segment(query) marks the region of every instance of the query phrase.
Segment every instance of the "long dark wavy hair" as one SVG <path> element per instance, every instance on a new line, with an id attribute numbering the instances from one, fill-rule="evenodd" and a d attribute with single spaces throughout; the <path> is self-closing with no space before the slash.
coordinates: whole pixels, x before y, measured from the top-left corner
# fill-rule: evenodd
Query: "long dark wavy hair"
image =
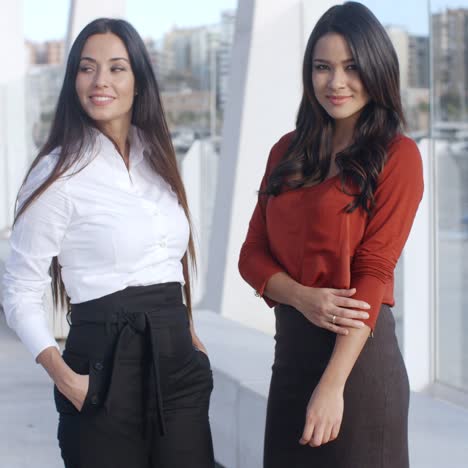
<path id="1" fill-rule="evenodd" d="M 289 148 L 268 179 L 266 194 L 277 195 L 285 184 L 292 189 L 298 188 L 310 182 L 323 182 L 329 173 L 332 157 L 332 141 L 334 130 L 334 121 L 320 104 L 315 95 L 312 81 L 314 49 L 319 39 L 329 33 L 337 33 L 344 37 L 348 44 L 362 82 L 369 96 L 369 100 L 356 121 L 352 144 L 337 154 L 335 159 L 340 175 L 343 190 L 353 196 L 353 200 L 346 208 L 346 212 L 351 212 L 360 207 L 370 214 L 374 205 L 374 196 L 379 176 L 385 164 L 390 143 L 405 126 L 400 94 L 399 64 L 394 48 L 384 28 L 368 8 L 357 2 L 348 2 L 332 7 L 319 19 L 308 40 L 303 65 L 303 94 L 296 121 L 296 129 Z M 347 191 L 351 185 L 352 192 Z"/>
<path id="2" fill-rule="evenodd" d="M 87 138 L 92 137 L 97 124 L 86 114 L 81 105 L 75 87 L 75 83 L 83 47 L 90 36 L 97 34 L 113 33 L 121 39 L 126 47 L 135 79 L 135 88 L 138 92 L 133 103 L 131 121 L 143 134 L 146 143 L 144 155 L 151 166 L 173 189 L 190 223 L 190 217 L 185 190 L 177 165 L 175 153 L 166 121 L 158 86 L 145 45 L 138 33 L 130 23 L 120 19 L 99 18 L 89 23 L 78 35 L 71 48 L 68 58 L 63 82 L 49 136 L 46 142 L 33 162 L 24 180 L 44 156 L 59 148 L 60 150 L 54 169 L 48 177 L 25 201 L 15 215 L 15 222 L 42 193 L 83 157 Z M 70 304 L 62 281 L 61 270 L 57 257 L 53 257 L 50 269 L 54 305 Z M 196 267 L 195 252 L 191 228 L 188 249 L 182 260 L 185 283 L 184 290 L 187 307 L 191 317 L 191 294 L 189 260 L 194 271 Z"/>

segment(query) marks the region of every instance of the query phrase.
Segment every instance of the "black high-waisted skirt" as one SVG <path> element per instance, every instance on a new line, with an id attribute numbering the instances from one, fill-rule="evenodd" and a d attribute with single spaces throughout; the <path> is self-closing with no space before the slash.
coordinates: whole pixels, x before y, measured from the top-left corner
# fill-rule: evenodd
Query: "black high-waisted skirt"
<path id="1" fill-rule="evenodd" d="M 409 398 L 409 385 L 406 370 L 395 335 L 395 323 L 391 309 L 386 305 L 382 306 L 375 329 L 373 338 L 369 338 L 348 379 L 344 395 L 344 413 L 340 433 L 337 439 L 319 447 L 301 446 L 299 442 L 304 426 L 307 404 L 327 365 L 335 343 L 336 335 L 311 323 L 297 310 L 289 306 L 281 305 L 276 307 L 276 348 L 268 404 L 265 439 L 264 468 L 409 468 L 408 455 L 407 428 Z"/>
<path id="2" fill-rule="evenodd" d="M 145 286 L 131 287 L 94 300 L 72 305 L 70 331 L 63 354 L 64 361 L 77 373 L 89 375 L 89 389 L 81 411 L 77 410 L 69 400 L 55 388 L 55 402 L 59 413 L 58 440 L 66 468 L 214 468 L 214 459 L 208 413 L 213 382 L 208 356 L 193 347 L 187 310 L 182 300 L 181 286 L 178 282 Z"/>

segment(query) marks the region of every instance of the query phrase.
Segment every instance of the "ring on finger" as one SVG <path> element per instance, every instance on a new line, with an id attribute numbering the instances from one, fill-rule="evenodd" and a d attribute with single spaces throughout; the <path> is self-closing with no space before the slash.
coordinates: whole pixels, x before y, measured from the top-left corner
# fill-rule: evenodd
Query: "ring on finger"
<path id="1" fill-rule="evenodd" d="M 335 325 L 336 321 L 336 317 L 337 319 L 336 315 L 333 315 L 332 318 L 332 324 Z"/>

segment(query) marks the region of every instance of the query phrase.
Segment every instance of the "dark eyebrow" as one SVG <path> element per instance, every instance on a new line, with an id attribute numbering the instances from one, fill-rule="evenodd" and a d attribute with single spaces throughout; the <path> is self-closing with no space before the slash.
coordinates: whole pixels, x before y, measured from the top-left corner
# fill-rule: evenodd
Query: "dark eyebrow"
<path id="1" fill-rule="evenodd" d="M 319 62 L 328 64 L 332 63 L 324 59 L 317 58 L 312 60 L 315 62 Z M 356 61 L 352 58 L 350 58 L 343 61 L 341 62 L 343 63 L 347 63 L 354 62 Z"/>
<path id="2" fill-rule="evenodd" d="M 90 57 L 85 56 L 80 58 L 80 61 L 83 60 L 89 61 L 95 63 L 96 63 L 96 60 L 91 57 Z M 116 61 L 123 60 L 129 63 L 129 60 L 123 57 L 114 57 L 116 58 L 112 58 L 108 61 Z"/>

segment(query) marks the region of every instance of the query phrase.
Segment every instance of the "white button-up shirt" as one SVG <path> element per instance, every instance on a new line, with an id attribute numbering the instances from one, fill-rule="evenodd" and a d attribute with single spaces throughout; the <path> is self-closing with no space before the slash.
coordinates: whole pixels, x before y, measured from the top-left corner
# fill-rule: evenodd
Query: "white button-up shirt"
<path id="1" fill-rule="evenodd" d="M 170 282 L 184 282 L 181 259 L 187 249 L 189 234 L 188 222 L 183 209 L 171 188 L 150 166 L 143 153 L 144 143 L 138 130 L 132 126 L 129 137 L 130 141 L 129 170 L 110 140 L 101 133 L 96 131 L 96 144 L 86 152 L 83 164 L 67 172 L 67 176 L 56 181 L 28 207 L 15 223 L 10 240 L 10 251 L 3 280 L 3 306 L 7 322 L 35 357 L 44 349 L 57 344 L 50 332 L 42 301 L 44 293 L 51 281 L 49 270 L 52 257 L 57 256 L 62 269 L 63 282 L 72 303 L 78 303 L 98 298 L 129 286 L 146 285 Z M 19 207 L 51 172 L 59 152 L 55 151 L 42 159 L 32 171 L 20 193 Z"/>

